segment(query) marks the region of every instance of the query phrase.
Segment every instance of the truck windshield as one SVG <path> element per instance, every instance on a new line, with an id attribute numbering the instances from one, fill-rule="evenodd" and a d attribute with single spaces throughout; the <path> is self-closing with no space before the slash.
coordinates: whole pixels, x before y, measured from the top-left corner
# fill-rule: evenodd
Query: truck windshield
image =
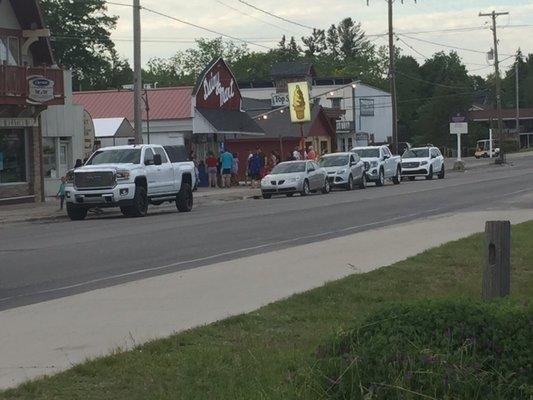
<path id="1" fill-rule="evenodd" d="M 343 166 L 348 164 L 348 159 L 349 157 L 345 155 L 338 155 L 334 156 L 326 156 L 321 158 L 319 162 L 319 164 L 323 167 L 332 167 Z"/>
<path id="2" fill-rule="evenodd" d="M 272 169 L 271 174 L 281 174 L 290 173 L 305 172 L 306 170 L 306 163 L 304 162 L 291 162 L 289 163 L 281 163 L 277 165 Z"/>
<path id="3" fill-rule="evenodd" d="M 405 152 L 402 157 L 405 158 L 428 158 L 429 156 L 429 149 L 410 149 Z"/>
<path id="4" fill-rule="evenodd" d="M 141 148 L 137 149 L 123 149 L 101 150 L 95 152 L 92 156 L 87 162 L 86 165 L 113 164 L 125 164 L 129 163 L 136 164 L 140 164 L 141 152 Z"/>
<path id="5" fill-rule="evenodd" d="M 363 149 L 358 149 L 352 150 L 362 158 L 378 158 L 380 157 L 380 153 L 378 148 L 361 148 Z"/>

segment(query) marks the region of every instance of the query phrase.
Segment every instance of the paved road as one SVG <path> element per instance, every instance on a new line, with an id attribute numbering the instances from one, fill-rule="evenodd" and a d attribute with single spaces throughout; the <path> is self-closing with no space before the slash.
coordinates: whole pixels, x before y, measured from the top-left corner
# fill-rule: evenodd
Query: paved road
<path id="1" fill-rule="evenodd" d="M 532 206 L 528 204 L 509 203 L 512 199 L 533 191 L 533 157 L 515 160 L 512 167 L 490 167 L 464 173 L 449 174 L 446 180 L 405 182 L 398 186 L 390 184 L 382 188 L 370 187 L 365 191 L 335 192 L 329 195 L 315 195 L 305 198 L 275 198 L 271 200 L 248 200 L 200 207 L 190 214 L 164 213 L 141 219 L 131 219 L 112 217 L 75 222 L 65 222 L 4 226 L 0 227 L 0 310 L 7 309 L 151 276 L 311 242 L 420 218 L 470 209 L 481 210 Z M 382 251 L 387 244 L 377 241 L 375 245 L 376 252 Z"/>

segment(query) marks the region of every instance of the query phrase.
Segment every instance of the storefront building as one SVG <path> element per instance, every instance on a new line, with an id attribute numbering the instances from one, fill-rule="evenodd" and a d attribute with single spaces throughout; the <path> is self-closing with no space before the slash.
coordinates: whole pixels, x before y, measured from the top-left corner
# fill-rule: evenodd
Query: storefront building
<path id="1" fill-rule="evenodd" d="M 50 33 L 45 27 L 37 1 L 22 0 L 20 1 L 0 1 L 0 204 L 24 201 L 42 201 L 44 197 L 44 179 L 42 165 L 42 134 L 38 116 L 49 106 L 64 104 L 64 80 L 63 71 L 55 66 L 48 37 Z"/>

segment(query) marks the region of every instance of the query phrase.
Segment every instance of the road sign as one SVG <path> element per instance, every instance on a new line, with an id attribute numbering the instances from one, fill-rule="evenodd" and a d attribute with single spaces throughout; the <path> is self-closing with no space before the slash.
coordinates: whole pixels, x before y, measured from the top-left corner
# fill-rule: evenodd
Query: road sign
<path id="1" fill-rule="evenodd" d="M 468 134 L 468 123 L 464 122 L 453 122 L 451 123 L 450 124 L 450 134 L 457 134 L 459 135 L 464 134 Z"/>

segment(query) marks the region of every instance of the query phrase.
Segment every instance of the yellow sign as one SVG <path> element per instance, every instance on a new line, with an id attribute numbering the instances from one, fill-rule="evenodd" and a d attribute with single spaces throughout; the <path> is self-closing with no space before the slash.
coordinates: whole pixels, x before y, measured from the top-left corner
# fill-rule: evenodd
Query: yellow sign
<path id="1" fill-rule="evenodd" d="M 289 104 L 291 118 L 292 123 L 299 123 L 311 121 L 310 100 L 309 94 L 308 83 L 306 82 L 297 82 L 288 84 Z"/>

